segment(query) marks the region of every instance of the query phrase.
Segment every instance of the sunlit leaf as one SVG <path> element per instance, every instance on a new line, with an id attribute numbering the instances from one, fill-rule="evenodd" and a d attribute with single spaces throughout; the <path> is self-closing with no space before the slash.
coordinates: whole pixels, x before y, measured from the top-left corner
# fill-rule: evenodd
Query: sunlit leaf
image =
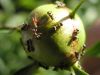
<path id="1" fill-rule="evenodd" d="M 99 42 L 94 45 L 92 46 L 94 47 L 89 48 L 88 50 L 87 48 L 86 55 L 86 56 L 99 57 L 100 57 L 100 42 Z"/>

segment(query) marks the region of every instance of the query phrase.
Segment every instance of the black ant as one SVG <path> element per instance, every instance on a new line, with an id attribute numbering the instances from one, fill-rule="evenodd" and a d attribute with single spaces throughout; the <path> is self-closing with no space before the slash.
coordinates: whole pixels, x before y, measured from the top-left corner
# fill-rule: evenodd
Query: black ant
<path id="1" fill-rule="evenodd" d="M 68 45 L 72 44 L 70 43 L 76 40 L 77 39 L 77 35 L 79 32 L 79 30 L 77 29 L 75 29 L 72 34 L 71 40 L 69 41 Z"/>
<path id="2" fill-rule="evenodd" d="M 27 49 L 29 52 L 34 51 L 33 43 L 31 39 L 30 39 L 28 40 L 27 41 Z"/>
<path id="3" fill-rule="evenodd" d="M 53 21 L 54 18 L 53 15 L 51 11 L 48 11 L 47 13 Z"/>

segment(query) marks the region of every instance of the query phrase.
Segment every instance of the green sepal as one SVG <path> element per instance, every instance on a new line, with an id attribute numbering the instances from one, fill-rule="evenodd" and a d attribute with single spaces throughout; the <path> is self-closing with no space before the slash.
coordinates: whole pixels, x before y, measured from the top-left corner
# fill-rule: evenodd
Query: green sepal
<path id="1" fill-rule="evenodd" d="M 76 66 L 75 64 L 73 67 L 75 74 L 76 75 L 90 75 L 82 69 L 80 65 Z"/>
<path id="2" fill-rule="evenodd" d="M 60 69 L 60 68 L 55 69 L 55 67 L 50 67 L 47 69 L 38 65 L 37 63 L 30 65 L 22 69 L 15 73 L 17 74 L 14 75 L 90 75 L 84 71 L 79 64 L 77 65 L 75 64 L 69 68 L 64 69 Z"/>

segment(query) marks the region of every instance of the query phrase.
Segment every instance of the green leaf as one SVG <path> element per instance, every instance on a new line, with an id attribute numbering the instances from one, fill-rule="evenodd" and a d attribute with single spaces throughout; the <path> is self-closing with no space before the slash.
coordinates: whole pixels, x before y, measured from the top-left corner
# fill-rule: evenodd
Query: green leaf
<path id="1" fill-rule="evenodd" d="M 0 0 L 0 3 L 1 5 L 4 9 L 7 14 L 11 14 L 15 12 L 15 8 L 13 3 L 12 0 Z"/>
<path id="2" fill-rule="evenodd" d="M 9 74 L 9 70 L 7 66 L 6 67 L 4 60 L 3 62 L 2 58 L 0 58 L 0 75 L 8 75 Z"/>
<path id="3" fill-rule="evenodd" d="M 46 0 L 45 1 L 43 0 L 18 0 L 17 3 L 18 1 L 17 5 L 18 7 L 22 7 L 23 8 L 32 10 L 33 9 L 37 6 L 38 6 L 47 2 Z"/>
<path id="4" fill-rule="evenodd" d="M 88 56 L 96 57 L 100 57 L 100 42 L 97 43 L 90 48 L 88 49 L 87 50 L 85 55 Z"/>
<path id="5" fill-rule="evenodd" d="M 10 17 L 9 18 L 6 22 L 5 25 L 7 27 L 17 27 L 24 23 L 24 21 L 26 18 L 27 14 L 25 13 L 18 13 L 20 14 L 16 14 Z"/>

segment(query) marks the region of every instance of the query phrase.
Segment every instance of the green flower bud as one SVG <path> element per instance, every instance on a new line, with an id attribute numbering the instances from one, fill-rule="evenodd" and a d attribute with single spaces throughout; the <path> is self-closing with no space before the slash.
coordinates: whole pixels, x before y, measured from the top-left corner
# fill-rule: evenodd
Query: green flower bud
<path id="1" fill-rule="evenodd" d="M 71 10 L 68 8 L 63 4 L 47 4 L 40 6 L 33 10 L 25 22 L 24 26 L 22 28 L 22 35 L 23 39 L 22 39 L 24 44 L 25 50 L 28 56 L 42 64 L 48 66 L 57 66 L 55 67 L 69 66 L 73 64 L 79 59 L 82 54 L 85 47 L 84 48 L 85 38 L 85 33 L 82 21 L 81 20 L 78 16 L 79 15 L 75 15 L 72 19 L 70 16 Z"/>

